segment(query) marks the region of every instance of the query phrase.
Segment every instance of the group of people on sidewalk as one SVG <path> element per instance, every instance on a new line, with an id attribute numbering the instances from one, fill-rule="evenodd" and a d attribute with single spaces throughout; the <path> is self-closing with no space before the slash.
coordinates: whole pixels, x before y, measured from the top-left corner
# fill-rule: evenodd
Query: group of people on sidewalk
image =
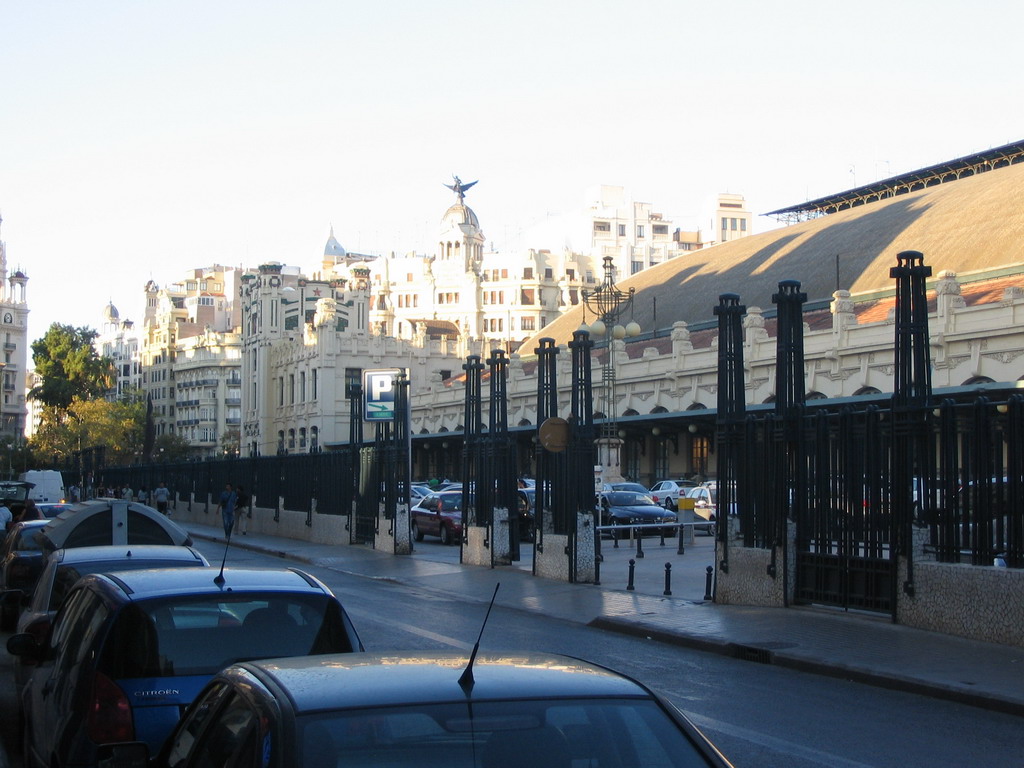
<path id="1" fill-rule="evenodd" d="M 240 484 L 236 489 L 231 483 L 227 483 L 219 498 L 218 509 L 221 513 L 225 536 L 229 537 L 236 528 L 243 535 L 247 535 L 248 521 L 252 517 L 251 498 Z"/>

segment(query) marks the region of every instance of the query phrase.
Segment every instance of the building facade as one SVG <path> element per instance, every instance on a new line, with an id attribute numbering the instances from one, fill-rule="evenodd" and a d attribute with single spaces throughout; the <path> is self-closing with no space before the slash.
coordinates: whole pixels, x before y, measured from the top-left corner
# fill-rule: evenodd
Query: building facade
<path id="1" fill-rule="evenodd" d="M 188 271 L 184 278 L 163 288 L 151 280 L 145 287 L 145 313 L 139 341 L 140 393 L 151 402 L 156 436 L 177 435 L 188 441 L 197 456 L 219 455 L 224 444 L 237 445 L 237 437 L 229 433 L 240 428 L 240 341 L 238 333 L 240 314 L 236 299 L 240 277 L 240 269 L 215 265 Z"/>
<path id="2" fill-rule="evenodd" d="M 28 409 L 27 400 L 29 345 L 27 325 L 29 309 L 27 299 L 27 275 L 18 268 L 9 274 L 5 242 L 0 239 L 0 330 L 3 340 L 2 388 L 3 398 L 0 404 L 0 439 L 21 440 L 26 430 Z"/>

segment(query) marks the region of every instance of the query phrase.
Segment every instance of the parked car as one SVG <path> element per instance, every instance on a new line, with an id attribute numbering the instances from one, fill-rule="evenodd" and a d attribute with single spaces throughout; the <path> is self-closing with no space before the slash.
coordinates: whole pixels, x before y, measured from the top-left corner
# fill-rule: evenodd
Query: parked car
<path id="1" fill-rule="evenodd" d="M 74 504 L 63 502 L 55 502 L 51 503 L 47 502 L 45 503 L 37 503 L 36 507 L 45 518 L 54 518 L 66 511 L 73 510 Z"/>
<path id="2" fill-rule="evenodd" d="M 677 523 L 677 514 L 658 505 L 646 490 L 640 492 L 629 490 L 621 490 L 601 494 L 599 500 L 602 525 L 619 526 L 665 523 Z M 629 535 L 630 528 L 623 528 L 616 531 L 618 536 Z M 663 529 L 667 536 L 675 532 L 675 527 Z M 644 529 L 636 529 L 637 535 L 643 535 Z"/>
<path id="3" fill-rule="evenodd" d="M 681 711 L 666 699 L 635 680 L 612 670 L 570 657 L 537 653 L 478 654 L 473 665 L 471 682 L 461 681 L 469 659 L 460 652 L 422 652 L 411 655 L 370 654 L 268 660 L 236 664 L 217 675 L 191 706 L 155 760 L 151 768 L 193 768 L 228 765 L 268 768 L 358 768 L 434 766 L 504 768 L 671 766 L 714 766 L 726 768 L 731 764 Z M 110 768 L 144 765 L 151 752 L 144 744 L 110 744 L 102 752 Z"/>
<path id="4" fill-rule="evenodd" d="M 0 555 L 0 630 L 9 631 L 15 627 L 25 596 L 30 594 L 42 570 L 44 557 L 44 543 L 39 535 L 49 520 L 29 520 L 13 524 L 5 537 Z"/>
<path id="5" fill-rule="evenodd" d="M 362 651 L 362 645 L 340 602 L 323 583 L 299 569 L 244 569 L 178 568 L 112 572 L 85 576 L 76 583 L 56 614 L 46 640 L 41 643 L 28 632 L 10 636 L 7 651 L 36 666 L 21 695 L 25 723 L 24 768 L 97 764 L 97 745 L 120 741 L 142 741 L 155 753 L 173 729 L 183 711 L 215 673 L 236 661 L 270 657 Z"/>
<path id="6" fill-rule="evenodd" d="M 697 516 L 708 522 L 704 527 L 706 534 L 713 535 L 715 531 L 717 504 L 717 485 L 708 483 L 689 489 L 685 492 L 685 498 L 690 498 L 694 500 L 694 511 Z"/>
<path id="7" fill-rule="evenodd" d="M 48 557 L 26 607 L 17 622 L 17 633 L 31 633 L 40 644 L 45 641 L 53 618 L 62 602 L 80 578 L 95 573 L 153 568 L 197 567 L 210 566 L 205 557 L 192 547 L 167 545 L 110 545 L 56 550 Z M 23 663 L 22 657 L 14 657 L 16 691 L 21 691 L 35 665 Z"/>
<path id="8" fill-rule="evenodd" d="M 685 494 L 686 490 L 699 485 L 696 481 L 688 480 L 665 480 L 655 484 L 650 488 L 650 492 L 657 502 L 662 504 L 668 509 L 674 511 L 678 509 L 677 503 L 679 498 Z"/>
<path id="9" fill-rule="evenodd" d="M 411 510 L 411 520 L 412 534 L 416 541 L 422 541 L 426 535 L 437 536 L 445 546 L 462 539 L 462 490 L 457 491 L 444 491 L 432 493 L 420 500 Z"/>

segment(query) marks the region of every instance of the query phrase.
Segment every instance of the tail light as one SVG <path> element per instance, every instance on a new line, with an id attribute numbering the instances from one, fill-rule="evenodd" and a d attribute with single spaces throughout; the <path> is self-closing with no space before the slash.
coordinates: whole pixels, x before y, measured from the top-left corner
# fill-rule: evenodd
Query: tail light
<path id="1" fill-rule="evenodd" d="M 89 705 L 87 721 L 87 730 L 90 740 L 98 744 L 130 741 L 134 741 L 134 730 L 130 704 L 128 698 L 117 684 L 104 674 L 97 672 L 94 679 L 92 699 Z"/>

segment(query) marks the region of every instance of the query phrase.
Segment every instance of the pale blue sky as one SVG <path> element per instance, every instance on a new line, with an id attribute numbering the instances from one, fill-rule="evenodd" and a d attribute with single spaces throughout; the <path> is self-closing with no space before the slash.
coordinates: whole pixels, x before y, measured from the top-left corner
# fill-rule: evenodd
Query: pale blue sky
<path id="1" fill-rule="evenodd" d="M 53 321 L 96 327 L 108 298 L 128 317 L 141 319 L 141 288 L 148 279 L 173 283 L 189 268 L 215 263 L 251 266 L 271 259 L 312 268 L 320 258 L 331 224 L 344 247 L 365 252 L 428 250 L 452 194 L 442 186 L 454 175 L 481 182 L 467 196 L 489 241 L 501 249 L 545 217 L 581 206 L 588 186 L 619 184 L 684 227 L 707 227 L 707 202 L 721 190 L 742 193 L 756 214 L 893 174 L 1024 138 L 1023 53 L 1018 39 L 1024 8 L 1020 2 L 668 2 L 654 1 L 376 2 L 193 0 L 0 1 L 0 237 L 7 243 L 9 265 L 29 274 L 32 340 Z"/>

